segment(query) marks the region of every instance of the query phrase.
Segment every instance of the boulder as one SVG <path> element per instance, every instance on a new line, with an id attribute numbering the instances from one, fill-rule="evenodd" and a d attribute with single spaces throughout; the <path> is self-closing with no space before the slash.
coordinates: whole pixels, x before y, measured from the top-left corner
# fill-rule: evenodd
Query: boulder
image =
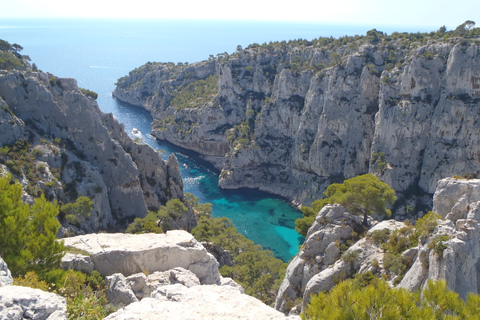
<path id="1" fill-rule="evenodd" d="M 433 197 L 433 211 L 445 218 L 449 215 L 448 218 L 454 222 L 459 219 L 465 218 L 470 208 L 468 208 L 470 203 L 480 201 L 480 180 L 476 179 L 464 179 L 446 178 L 438 181 L 437 188 Z"/>
<path id="2" fill-rule="evenodd" d="M 106 277 L 106 284 L 107 286 L 106 295 L 109 302 L 116 306 L 124 306 L 150 296 L 153 291 L 162 286 L 174 284 L 181 284 L 187 287 L 201 285 L 200 280 L 190 271 L 179 267 L 163 272 L 155 272 L 147 276 L 142 273 L 134 274 L 127 277 L 119 273 L 114 274 Z"/>
<path id="3" fill-rule="evenodd" d="M 39 289 L 35 289 L 26 287 L 14 286 L 5 286 L 0 288 L 0 319 L 17 320 L 29 319 L 42 320 L 66 320 L 67 318 L 66 299 L 53 293 L 46 292 Z"/>
<path id="4" fill-rule="evenodd" d="M 90 256 L 79 254 L 66 253 L 62 258 L 61 265 L 64 270 L 72 269 L 88 273 L 94 270 L 95 267 L 91 260 Z"/>
<path id="5" fill-rule="evenodd" d="M 13 284 L 13 279 L 9 269 L 7 265 L 1 257 L 0 258 L 0 287 L 1 287 Z"/>
<path id="6" fill-rule="evenodd" d="M 133 274 L 140 273 L 152 274 L 156 271 L 166 271 L 177 267 L 181 267 L 194 273 L 202 284 L 220 284 L 220 275 L 218 269 L 218 263 L 212 255 L 188 232 L 181 230 L 173 230 L 163 234 L 92 234 L 73 237 L 64 239 L 66 246 L 74 247 L 88 252 L 95 269 L 104 276 L 120 273 L 128 277 Z"/>
<path id="7" fill-rule="evenodd" d="M 206 285 L 189 287 L 179 284 L 175 284 L 161 287 L 153 293 L 151 298 L 145 298 L 139 302 L 133 303 L 126 307 L 108 316 L 105 320 L 128 320 L 139 319 L 146 320 L 153 319 L 159 319 L 159 314 L 163 320 L 179 320 L 194 319 L 199 320 L 222 319 L 226 320 L 243 319 L 298 320 L 301 318 L 294 316 L 287 317 L 283 314 L 264 304 L 255 298 L 241 293 L 239 289 L 229 286 Z"/>

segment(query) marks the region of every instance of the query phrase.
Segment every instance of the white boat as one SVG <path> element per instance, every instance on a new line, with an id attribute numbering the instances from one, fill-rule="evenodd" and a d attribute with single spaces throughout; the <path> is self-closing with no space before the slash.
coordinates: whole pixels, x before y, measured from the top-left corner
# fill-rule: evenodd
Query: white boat
<path id="1" fill-rule="evenodd" d="M 137 135 L 141 135 L 141 133 L 138 129 L 134 128 L 132 130 L 132 134 Z"/>

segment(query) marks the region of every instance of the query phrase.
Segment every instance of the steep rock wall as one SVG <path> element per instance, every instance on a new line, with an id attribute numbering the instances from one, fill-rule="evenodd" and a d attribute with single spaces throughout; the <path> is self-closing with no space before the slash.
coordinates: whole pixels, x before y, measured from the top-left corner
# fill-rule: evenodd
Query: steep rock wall
<path id="1" fill-rule="evenodd" d="M 83 94 L 74 79 L 57 78 L 50 74 L 39 72 L 25 72 L 14 71 L 0 73 L 0 131 L 5 134 L 0 135 L 0 146 L 13 150 L 17 147 L 11 145 L 21 140 L 22 146 L 29 145 L 21 152 L 31 152 L 34 160 L 30 166 L 25 165 L 15 170 L 8 170 L 28 188 L 30 198 L 40 192 L 44 192 L 49 200 L 58 200 L 64 203 L 74 201 L 77 196 L 87 196 L 92 199 L 93 207 L 91 215 L 82 222 L 81 228 L 88 232 L 124 227 L 126 221 L 145 216 L 148 209 L 158 208 L 169 200 L 175 198 L 183 198 L 183 186 L 177 161 L 173 156 L 166 163 L 156 151 L 147 145 L 134 143 L 124 131 L 123 125 L 119 124 L 111 114 L 103 114 L 96 103 Z M 6 162 L 8 169 L 15 167 L 15 163 L 8 159 L 17 157 L 19 152 L 2 155 L 2 160 Z M 193 223 L 187 223 L 186 229 L 191 229 Z"/>
<path id="2" fill-rule="evenodd" d="M 249 48 L 233 55 L 185 66 L 151 64 L 138 69 L 119 81 L 113 95 L 121 100 L 147 108 L 154 116 L 154 135 L 204 155 L 221 170 L 220 183 L 221 188 L 249 187 L 261 189 L 284 196 L 298 203 L 307 204 L 319 198 L 328 184 L 368 172 L 376 173 L 399 193 L 397 213 L 404 213 L 408 205 L 430 205 L 437 179 L 455 174 L 478 174 L 478 106 L 480 102 L 480 59 L 478 43 L 461 39 L 434 40 L 406 45 L 399 41 L 377 44 L 365 44 L 328 49 L 311 46 L 270 47 L 262 46 Z M 217 91 L 201 103 L 194 99 L 187 108 L 172 104 L 182 89 L 212 75 L 218 76 Z"/>
<path id="3" fill-rule="evenodd" d="M 275 308 L 285 313 L 302 300 L 302 309 L 308 304 L 311 295 L 332 289 L 339 281 L 352 277 L 357 273 L 371 272 L 378 277 L 386 279 L 391 285 L 413 291 L 423 289 L 429 279 L 436 280 L 445 280 L 448 288 L 458 293 L 463 299 L 470 293 L 478 294 L 480 290 L 480 271 L 478 267 L 480 262 L 480 179 L 465 180 L 461 179 L 447 178 L 439 181 L 434 197 L 434 210 L 440 214 L 441 218 L 437 220 L 428 234 L 423 233 L 412 246 L 399 253 L 405 263 L 405 273 L 395 274 L 392 262 L 386 238 L 378 242 L 379 232 L 390 235 L 396 230 L 407 235 L 412 226 L 401 221 L 390 220 L 379 222 L 371 221 L 372 227 L 366 232 L 364 237 L 358 240 L 351 234 L 355 227 L 361 227 L 361 217 L 352 215 L 346 208 L 338 205 L 324 207 L 318 214 L 299 253 L 292 259 L 287 268 L 285 277 L 280 287 L 275 304 Z M 341 249 L 346 242 L 351 244 L 342 254 Z"/>

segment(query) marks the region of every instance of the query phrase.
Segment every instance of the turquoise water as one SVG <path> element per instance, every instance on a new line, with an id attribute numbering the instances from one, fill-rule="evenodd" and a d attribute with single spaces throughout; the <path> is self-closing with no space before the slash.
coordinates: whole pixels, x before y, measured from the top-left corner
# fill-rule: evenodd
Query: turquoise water
<path id="1" fill-rule="evenodd" d="M 165 142 L 159 142 L 149 135 L 151 118 L 148 112 L 141 109 L 123 104 L 115 101 L 117 110 L 115 114 L 118 120 L 124 124 L 128 133 L 135 127 L 142 132 L 141 138 L 155 148 L 162 150 L 162 154 L 165 159 L 173 151 L 179 160 L 181 172 L 184 183 L 184 190 L 193 194 L 198 197 L 200 202 L 207 202 L 212 203 L 214 217 L 226 217 L 233 221 L 235 226 L 243 235 L 273 252 L 275 256 L 285 261 L 289 261 L 298 251 L 298 247 L 304 239 L 294 230 L 294 220 L 301 216 L 300 212 L 285 201 L 263 192 L 245 189 L 239 190 L 223 190 L 218 187 L 218 174 L 209 164 L 202 161 L 192 152 L 184 150 Z"/>
<path id="2" fill-rule="evenodd" d="M 282 200 L 262 192 L 247 190 L 222 190 L 218 188 L 218 174 L 192 153 L 175 147 L 167 143 L 157 142 L 149 136 L 151 116 L 143 110 L 120 103 L 110 96 L 116 80 L 149 61 L 170 62 L 194 62 L 207 59 L 210 54 L 214 55 L 225 52 L 233 53 L 238 45 L 245 47 L 250 44 L 303 38 L 309 40 L 322 36 L 338 36 L 362 34 L 373 28 L 390 33 L 394 31 L 430 31 L 436 28 L 395 27 L 322 23 L 241 21 L 132 20 L 60 19 L 52 20 L 1 19 L 0 24 L 0 39 L 23 46 L 22 54 L 29 55 L 38 68 L 61 77 L 71 77 L 77 79 L 79 86 L 99 93 L 98 102 L 103 112 L 112 112 L 130 133 L 133 128 L 140 129 L 143 140 L 155 148 L 163 150 L 165 159 L 171 152 L 175 153 L 180 163 L 186 192 L 192 193 L 203 202 L 212 202 L 214 215 L 229 217 L 240 232 L 256 243 L 273 251 L 276 257 L 286 261 L 296 254 L 302 239 L 294 230 L 294 220 L 301 216 L 299 211 Z"/>

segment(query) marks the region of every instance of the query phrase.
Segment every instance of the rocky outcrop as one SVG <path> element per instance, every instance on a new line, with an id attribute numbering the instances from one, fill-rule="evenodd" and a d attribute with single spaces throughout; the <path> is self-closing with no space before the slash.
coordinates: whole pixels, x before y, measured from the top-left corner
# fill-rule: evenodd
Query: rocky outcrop
<path id="1" fill-rule="evenodd" d="M 52 320 L 67 320 L 66 303 L 65 298 L 55 294 L 32 288 L 16 286 L 6 286 L 0 288 L 0 319 L 22 320 L 25 319 Z"/>
<path id="2" fill-rule="evenodd" d="M 287 317 L 272 308 L 267 306 L 260 301 L 250 296 L 243 294 L 239 289 L 229 286 L 206 285 L 189 287 L 179 284 L 175 284 L 161 287 L 153 293 L 151 298 L 145 298 L 139 302 L 130 304 L 125 308 L 118 311 L 110 315 L 106 319 L 110 320 L 145 319 L 158 319 L 159 313 L 164 320 L 171 319 L 179 320 L 188 319 L 268 319 L 273 320 L 275 319 L 296 320 L 300 317 Z"/>
<path id="3" fill-rule="evenodd" d="M 9 270 L 7 265 L 1 257 L 0 258 L 0 287 L 1 287 L 13 284 L 13 279 L 10 270 Z"/>
<path id="4" fill-rule="evenodd" d="M 124 306 L 150 296 L 152 292 L 162 286 L 171 285 L 179 283 L 187 287 L 201 285 L 200 280 L 192 272 L 180 267 L 179 267 L 163 272 L 155 272 L 147 276 L 142 273 L 134 274 L 127 277 L 119 273 L 114 274 L 106 277 L 107 290 L 106 291 L 106 296 L 109 302 L 116 306 Z"/>
<path id="5" fill-rule="evenodd" d="M 312 226 L 308 231 L 306 239 L 299 252 L 288 265 L 285 277 L 280 287 L 275 304 L 275 308 L 283 312 L 289 311 L 300 300 L 309 301 L 310 294 L 329 289 L 337 282 L 361 267 L 352 265 L 339 259 L 353 251 L 357 256 L 361 250 L 364 259 L 359 257 L 356 261 L 365 263 L 364 269 L 368 269 L 367 264 L 373 259 L 377 258 L 376 246 L 369 246 L 368 250 L 362 250 L 362 244 L 350 247 L 358 238 L 358 234 L 363 232 L 363 217 L 352 215 L 346 208 L 339 205 L 326 205 L 318 214 Z M 344 252 L 347 247 L 348 251 Z"/>
<path id="6" fill-rule="evenodd" d="M 183 199 L 183 186 L 177 161 L 173 154 L 166 163 L 157 152 L 147 145 L 133 142 L 124 131 L 124 127 L 110 114 L 103 114 L 95 101 L 87 97 L 77 85 L 76 80 L 59 78 L 51 74 L 39 72 L 1 71 L 0 76 L 0 145 L 8 148 L 0 156 L 0 160 L 16 178 L 20 180 L 29 194 L 36 197 L 41 191 L 50 200 L 57 200 L 65 203 L 75 201 L 78 196 L 86 196 L 92 199 L 93 209 L 89 217 L 83 219 L 71 229 L 79 228 L 87 232 L 122 228 L 136 217 L 144 217 L 149 209 L 155 210 L 172 198 Z M 189 231 L 196 225 L 192 210 L 179 224 Z M 16 167 L 15 160 L 21 157 L 29 159 L 26 165 Z"/>
<path id="7" fill-rule="evenodd" d="M 437 190 L 434 196 L 434 207 L 445 219 L 436 227 L 435 236 L 419 244 L 413 265 L 406 274 L 399 286 L 412 290 L 422 289 L 428 279 L 445 279 L 448 288 L 457 292 L 462 298 L 466 298 L 469 292 L 476 294 L 480 293 L 480 206 L 480 180 L 468 180 L 447 178 L 439 181 Z"/>
<path id="8" fill-rule="evenodd" d="M 218 269 L 218 263 L 194 237 L 186 231 L 173 230 L 163 234 L 92 234 L 73 237 L 64 239 L 66 246 L 86 251 L 90 254 L 89 258 L 95 270 L 104 276 L 108 276 L 118 273 L 128 277 L 133 274 L 142 273 L 151 274 L 157 271 L 166 271 L 178 267 L 188 270 L 195 274 L 202 284 L 220 284 L 220 275 Z M 68 266 L 74 266 L 76 263 L 69 262 Z"/>
<path id="9" fill-rule="evenodd" d="M 465 179 L 447 178 L 439 181 L 438 186 L 433 198 L 433 211 L 441 216 L 455 223 L 459 219 L 466 218 L 480 221 L 480 216 L 476 216 L 474 212 L 470 213 L 470 205 L 480 200 L 480 180 L 474 179 Z"/>
<path id="10" fill-rule="evenodd" d="M 299 253 L 288 265 L 285 278 L 280 288 L 275 305 L 275 309 L 285 312 L 301 302 L 304 308 L 308 303 L 311 295 L 330 290 L 338 281 L 369 271 L 378 276 L 389 280 L 390 284 L 413 291 L 423 289 L 428 279 L 437 280 L 444 279 L 449 289 L 456 291 L 462 298 L 466 298 L 468 293 L 480 294 L 480 223 L 480 180 L 447 178 L 439 181 L 434 197 L 434 210 L 438 210 L 442 218 L 437 220 L 431 230 L 424 229 L 418 236 L 418 246 L 415 242 L 396 257 L 388 256 L 382 244 L 389 241 L 388 235 L 397 230 L 397 240 L 412 234 L 415 228 L 403 222 L 389 220 L 378 223 L 374 222 L 363 238 L 358 240 L 351 234 L 356 225 L 361 225 L 361 218 L 352 215 L 342 206 L 325 206 L 318 214 Z M 406 268 L 405 274 L 394 274 L 393 264 L 404 264 Z M 347 249 L 341 253 L 342 243 Z"/>
<path id="11" fill-rule="evenodd" d="M 66 299 L 53 293 L 31 288 L 11 285 L 13 281 L 11 274 L 6 264 L 0 256 L 0 319 L 19 320 L 27 319 L 50 320 L 66 320 L 67 316 Z"/>
<path id="12" fill-rule="evenodd" d="M 478 110 L 480 94 L 479 44 L 465 39 L 431 40 L 421 43 L 404 41 L 394 37 L 383 37 L 378 44 L 370 44 L 366 37 L 343 45 L 323 45 L 322 41 L 281 43 L 250 47 L 231 55 L 224 54 L 215 59 L 186 66 L 174 66 L 170 64 L 147 64 L 119 80 L 113 96 L 151 111 L 154 118 L 154 136 L 216 159 L 211 161 L 221 170 L 220 183 L 221 188 L 257 188 L 281 195 L 298 203 L 307 204 L 319 198 L 329 184 L 367 172 L 376 173 L 398 193 L 399 200 L 394 212 L 404 214 L 408 206 L 430 206 L 438 179 L 456 174 L 478 174 L 479 161 Z M 179 105 L 176 97 L 186 98 L 181 88 L 197 84 L 212 75 L 217 77 L 217 89 L 213 94 L 187 99 L 188 105 Z"/>

